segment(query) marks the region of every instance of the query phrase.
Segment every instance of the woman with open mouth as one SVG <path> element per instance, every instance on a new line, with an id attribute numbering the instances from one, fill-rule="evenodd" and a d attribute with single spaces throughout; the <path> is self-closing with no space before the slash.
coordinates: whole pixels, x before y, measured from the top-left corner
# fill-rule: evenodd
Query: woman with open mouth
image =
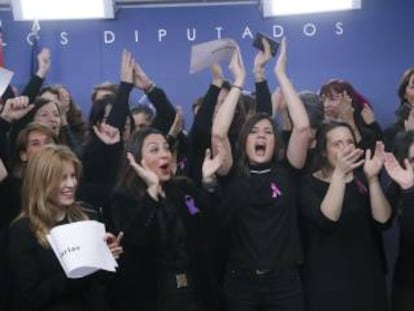
<path id="1" fill-rule="evenodd" d="M 133 133 L 126 148 L 126 155 L 113 196 L 111 208 L 115 230 L 125 232 L 124 244 L 125 255 L 120 262 L 119 276 L 114 287 L 116 301 L 113 301 L 113 309 L 118 310 L 200 311 L 218 309 L 218 286 L 213 269 L 209 244 L 211 238 L 210 219 L 213 215 L 205 195 L 195 187 L 193 183 L 187 179 L 173 176 L 172 155 L 167 140 L 160 131 L 152 128 L 145 128 Z M 208 150 L 203 166 L 203 181 L 209 184 L 222 161 L 221 155 L 211 158 Z"/>
<path id="2" fill-rule="evenodd" d="M 286 42 L 283 38 L 280 48 L 280 53 L 275 66 L 275 74 L 286 101 L 293 125 L 292 134 L 287 147 L 285 161 L 279 155 L 281 146 L 273 120 L 266 114 L 256 114 L 246 121 L 240 132 L 238 161 L 231 170 L 234 174 L 230 179 L 223 201 L 220 207 L 223 235 L 226 239 L 225 244 L 226 252 L 224 286 L 227 310 L 231 311 L 258 310 L 303 310 L 303 295 L 301 281 L 299 275 L 299 266 L 302 262 L 302 254 L 297 221 L 297 173 L 304 165 L 309 142 L 309 121 L 304 107 L 286 74 Z M 245 72 L 240 53 L 238 50 L 233 57 L 230 67 L 234 77 L 234 84 L 216 116 L 213 125 L 213 143 L 219 141 L 222 146 L 229 146 L 227 132 L 241 93 L 245 78 Z M 226 150 L 226 156 L 231 157 L 231 150 Z"/>

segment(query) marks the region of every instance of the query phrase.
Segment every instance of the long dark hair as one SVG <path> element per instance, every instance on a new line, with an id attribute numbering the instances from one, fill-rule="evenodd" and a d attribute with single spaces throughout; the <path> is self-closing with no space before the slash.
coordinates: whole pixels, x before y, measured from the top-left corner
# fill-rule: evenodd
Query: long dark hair
<path id="1" fill-rule="evenodd" d="M 152 134 L 156 134 L 160 135 L 164 137 L 163 133 L 157 129 L 149 127 L 138 131 L 134 131 L 128 142 L 119 172 L 118 181 L 115 187 L 115 191 L 126 193 L 131 196 L 137 199 L 141 199 L 145 193 L 147 187 L 143 180 L 140 178 L 131 166 L 126 156 L 126 153 L 130 153 L 134 156 L 137 163 L 139 164 L 142 160 L 142 149 L 144 141 L 146 137 Z"/>
<path id="2" fill-rule="evenodd" d="M 324 122 L 319 128 L 316 135 L 316 144 L 314 156 L 313 161 L 311 168 L 311 173 L 327 167 L 329 165 L 328 160 L 326 156 L 327 140 L 327 134 L 334 129 L 341 127 L 348 128 L 353 138 L 356 146 L 356 138 L 354 133 L 350 125 L 346 122 L 338 121 L 333 120 L 333 121 Z"/>
<path id="3" fill-rule="evenodd" d="M 282 141 L 279 137 L 276 127 L 271 117 L 266 113 L 258 113 L 247 119 L 247 120 L 241 128 L 237 148 L 237 154 L 238 158 L 237 167 L 238 173 L 245 176 L 249 175 L 249 160 L 246 151 L 246 143 L 248 136 L 255 125 L 259 122 L 263 120 L 268 120 L 271 124 L 275 139 L 275 146 L 273 155 L 271 161 L 273 168 L 280 159 L 280 152 L 282 145 Z"/>

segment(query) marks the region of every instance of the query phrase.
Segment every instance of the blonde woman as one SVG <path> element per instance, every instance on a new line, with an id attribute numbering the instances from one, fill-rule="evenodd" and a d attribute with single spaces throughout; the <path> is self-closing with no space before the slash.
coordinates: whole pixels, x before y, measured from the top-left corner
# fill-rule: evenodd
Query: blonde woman
<path id="1" fill-rule="evenodd" d="M 104 296 L 105 286 L 105 277 L 103 272 L 99 272 L 84 278 L 71 280 L 67 279 L 59 263 L 47 241 L 46 236 L 53 227 L 67 223 L 91 219 L 98 219 L 98 213 L 92 209 L 76 201 L 75 195 L 81 171 L 81 163 L 67 147 L 61 146 L 48 145 L 32 157 L 28 164 L 23 182 L 22 197 L 22 212 L 15 222 L 11 225 L 10 232 L 9 254 L 14 280 L 14 293 L 13 310 L 102 310 L 108 309 Z M 120 256 L 122 249 L 119 245 L 120 237 L 116 238 L 109 232 L 105 237 L 114 257 Z"/>

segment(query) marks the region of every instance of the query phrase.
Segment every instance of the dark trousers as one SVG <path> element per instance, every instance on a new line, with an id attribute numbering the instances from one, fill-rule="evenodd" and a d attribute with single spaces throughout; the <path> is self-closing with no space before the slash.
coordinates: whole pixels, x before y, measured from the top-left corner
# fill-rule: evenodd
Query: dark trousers
<path id="1" fill-rule="evenodd" d="M 267 271 L 263 273 L 260 271 L 247 271 L 231 270 L 226 274 L 225 283 L 225 292 L 227 307 L 228 311 L 303 311 L 303 297 L 302 284 L 299 276 L 298 269 L 282 269 Z"/>

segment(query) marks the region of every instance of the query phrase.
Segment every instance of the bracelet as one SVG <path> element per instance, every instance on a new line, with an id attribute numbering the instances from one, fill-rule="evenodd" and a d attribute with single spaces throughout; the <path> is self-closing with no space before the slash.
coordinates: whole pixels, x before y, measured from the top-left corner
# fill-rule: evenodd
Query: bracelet
<path id="1" fill-rule="evenodd" d="M 238 89 L 241 91 L 243 91 L 243 87 L 233 84 L 230 86 Z"/>
<path id="2" fill-rule="evenodd" d="M 204 190 L 211 193 L 216 191 L 218 184 L 217 180 L 215 178 L 211 181 L 207 182 L 203 180 L 202 183 L 202 187 L 203 185 Z"/>
<path id="3" fill-rule="evenodd" d="M 156 85 L 152 80 L 151 83 L 149 87 L 145 90 L 144 91 L 145 94 L 148 94 L 153 91 Z"/>

